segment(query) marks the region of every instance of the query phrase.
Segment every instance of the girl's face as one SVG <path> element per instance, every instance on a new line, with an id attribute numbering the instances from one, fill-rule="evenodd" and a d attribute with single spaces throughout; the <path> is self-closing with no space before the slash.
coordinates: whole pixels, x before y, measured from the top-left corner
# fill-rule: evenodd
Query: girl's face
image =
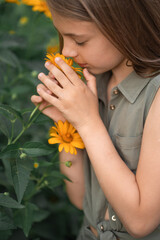
<path id="1" fill-rule="evenodd" d="M 52 11 L 53 19 L 54 26 L 55 26 L 62 36 L 64 41 L 64 45 L 62 53 L 65 57 L 72 57 L 81 67 L 85 67 L 93 74 L 99 74 L 111 70 L 113 70 L 122 66 L 124 62 L 124 58 L 122 54 L 117 50 L 111 42 L 104 36 L 93 22 L 82 21 L 64 17 L 58 14 L 54 11 Z"/>

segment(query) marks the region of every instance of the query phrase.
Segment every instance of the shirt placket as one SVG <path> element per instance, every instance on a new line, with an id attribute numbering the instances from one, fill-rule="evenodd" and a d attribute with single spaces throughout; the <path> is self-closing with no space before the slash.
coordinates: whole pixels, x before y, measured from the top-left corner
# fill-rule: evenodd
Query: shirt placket
<path id="1" fill-rule="evenodd" d="M 118 88 L 116 87 L 115 86 L 112 90 L 111 94 L 111 98 L 108 104 L 107 109 L 108 113 L 107 116 L 108 114 L 107 123 L 108 121 L 107 125 L 109 126 L 109 124 L 114 113 L 117 107 L 117 104 L 118 98 L 120 94 L 120 92 Z"/>

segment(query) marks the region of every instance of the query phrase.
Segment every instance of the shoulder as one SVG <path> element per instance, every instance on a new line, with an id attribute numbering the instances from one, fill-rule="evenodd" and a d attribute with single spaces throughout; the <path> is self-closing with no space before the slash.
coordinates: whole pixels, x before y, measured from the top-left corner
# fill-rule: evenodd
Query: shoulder
<path id="1" fill-rule="evenodd" d="M 145 97 L 145 120 L 149 112 L 152 105 L 156 103 L 153 102 L 157 101 L 159 95 L 158 92 L 159 94 L 160 82 L 160 74 L 156 76 L 152 78 L 151 78 L 146 88 L 145 94 L 144 99 Z M 158 101 L 160 101 L 159 99 Z"/>
<path id="2" fill-rule="evenodd" d="M 146 126 L 146 127 L 150 129 L 150 128 L 154 129 L 153 128 L 160 125 L 160 74 L 153 78 L 152 78 L 147 88 L 147 103 L 148 101 L 147 108 Z"/>
<path id="3" fill-rule="evenodd" d="M 149 89 L 152 88 L 150 89 L 155 89 L 156 90 L 157 88 L 157 91 L 160 86 L 160 74 L 157 75 L 157 76 L 150 78 L 150 80 L 147 88 Z"/>

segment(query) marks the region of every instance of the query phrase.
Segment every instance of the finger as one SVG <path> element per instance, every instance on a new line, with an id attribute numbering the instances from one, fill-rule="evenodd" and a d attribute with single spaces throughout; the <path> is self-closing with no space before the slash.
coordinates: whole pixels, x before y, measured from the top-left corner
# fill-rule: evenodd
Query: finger
<path id="1" fill-rule="evenodd" d="M 67 87 L 70 83 L 74 84 L 74 78 L 77 78 L 77 74 L 75 73 L 73 69 L 60 58 L 60 60 L 62 60 L 62 62 L 61 67 L 59 63 L 58 65 L 59 65 L 62 70 L 62 71 L 60 70 L 55 66 L 49 62 L 46 62 L 45 65 L 47 69 L 53 73 L 55 77 L 62 86 L 63 88 Z M 64 66 L 63 64 L 64 62 Z"/>
<path id="2" fill-rule="evenodd" d="M 63 72 L 54 65 L 49 62 L 46 62 L 45 65 L 46 68 L 53 74 L 55 78 L 58 82 L 60 86 L 64 88 L 70 83 L 71 83 L 68 78 L 67 78 Z"/>
<path id="3" fill-rule="evenodd" d="M 54 76 L 50 71 L 48 75 L 51 80 L 61 87 L 62 87 L 60 83 L 56 80 L 55 76 Z"/>
<path id="4" fill-rule="evenodd" d="M 59 86 L 53 81 L 43 73 L 40 73 L 38 76 L 39 80 L 43 82 L 47 89 L 48 89 L 54 94 L 58 97 L 60 97 L 62 93 L 62 88 Z M 43 88 L 43 90 L 47 92 L 46 89 Z M 38 93 L 39 93 L 39 92 L 37 89 Z"/>
<path id="5" fill-rule="evenodd" d="M 49 94 L 52 95 L 51 89 L 50 91 L 48 88 L 45 88 L 47 87 L 42 84 L 38 84 L 37 86 L 37 90 L 41 88 Z"/>
<path id="6" fill-rule="evenodd" d="M 83 71 L 84 76 L 87 82 L 87 85 L 94 94 L 95 95 L 97 96 L 97 92 L 96 81 L 95 75 L 94 77 L 93 75 L 89 73 L 89 71 L 85 68 Z"/>
<path id="7" fill-rule="evenodd" d="M 83 82 L 79 80 L 81 79 L 79 78 L 77 73 L 62 59 L 62 58 L 59 57 L 55 58 L 55 61 L 65 74 L 70 80 L 74 86 L 75 85 L 82 83 Z"/>
<path id="8" fill-rule="evenodd" d="M 51 79 L 55 79 L 55 76 L 50 72 L 49 71 L 48 75 Z"/>
<path id="9" fill-rule="evenodd" d="M 34 95 L 32 96 L 31 97 L 31 101 L 36 105 L 43 101 L 42 97 L 40 96 Z"/>
<path id="10" fill-rule="evenodd" d="M 48 103 L 56 107 L 58 107 L 59 103 L 59 102 L 58 98 L 49 94 L 45 91 L 44 90 L 43 88 L 38 88 L 37 90 L 39 94 L 42 98 L 44 100 Z"/>

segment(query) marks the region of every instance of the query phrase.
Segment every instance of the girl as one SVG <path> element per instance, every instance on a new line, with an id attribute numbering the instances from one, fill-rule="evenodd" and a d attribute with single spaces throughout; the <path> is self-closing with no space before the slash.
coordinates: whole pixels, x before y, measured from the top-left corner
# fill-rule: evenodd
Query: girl
<path id="1" fill-rule="evenodd" d="M 62 71 L 52 64 L 46 63 L 45 65 L 49 72 L 48 77 L 43 73 L 38 75 L 42 83 L 37 88 L 38 96 L 32 96 L 32 102 L 36 104 L 42 101 L 41 108 L 48 104 L 53 106 L 43 112 L 55 121 L 62 120 L 68 120 L 77 129 L 86 147 L 86 151 L 79 150 L 76 156 L 64 152 L 60 153 L 60 161 L 72 161 L 72 167 L 68 169 L 61 163 L 61 171 L 70 178 L 72 182 L 66 182 L 68 196 L 73 204 L 84 211 L 84 222 L 77 240 L 117 240 L 131 240 L 135 239 L 154 240 L 160 240 L 160 127 L 160 34 L 160 0 L 51 0 L 47 0 L 52 14 L 54 25 L 62 37 L 63 41 L 62 52 L 64 56 L 73 58 L 80 66 L 84 68 L 83 73 L 87 83 L 82 82 L 75 72 L 61 59 L 57 58 L 56 63 L 61 67 Z"/>

